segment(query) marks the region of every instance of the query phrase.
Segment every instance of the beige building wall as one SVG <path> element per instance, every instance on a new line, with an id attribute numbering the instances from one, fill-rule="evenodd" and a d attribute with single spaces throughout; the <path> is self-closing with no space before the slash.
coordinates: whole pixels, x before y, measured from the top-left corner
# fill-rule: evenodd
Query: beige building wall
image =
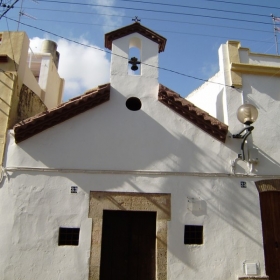
<path id="1" fill-rule="evenodd" d="M 49 55 L 49 59 L 51 67 L 49 72 L 44 74 L 46 77 L 45 89 L 41 88 L 37 78 L 34 75 L 27 62 L 28 58 L 29 40 L 25 32 L 2 32 L 0 35 L 0 117 L 0 163 L 2 165 L 6 139 L 6 131 L 14 126 L 18 122 L 41 112 L 45 111 L 49 108 L 60 104 L 62 99 L 62 95 L 64 80 L 59 77 L 57 70 L 53 62 L 53 58 Z M 46 97 L 46 88 L 50 88 L 50 97 Z M 46 98 L 48 102 L 44 102 Z"/>
<path id="2" fill-rule="evenodd" d="M 0 70 L 1 68 L 0 77 L 1 81 L 0 86 L 0 145 L 0 160 L 2 164 L 5 144 L 6 138 L 6 132 L 10 125 L 15 122 L 17 118 L 16 114 L 17 112 L 18 98 L 24 74 L 25 67 L 25 63 L 22 61 L 26 61 L 29 43 L 28 39 L 25 33 L 3 32 L 5 33 L 1 33 L 1 40 L 0 51 L 1 59 Z"/>
<path id="3" fill-rule="evenodd" d="M 38 81 L 41 88 L 43 89 L 44 93 L 44 97 L 42 97 L 42 99 L 48 108 L 52 108 L 57 106 L 58 105 L 62 102 L 62 96 L 64 85 L 64 80 L 59 77 L 56 66 L 54 62 L 54 60 L 51 54 L 45 54 L 43 55 L 42 56 L 42 60 L 41 64 L 39 81 Z"/>

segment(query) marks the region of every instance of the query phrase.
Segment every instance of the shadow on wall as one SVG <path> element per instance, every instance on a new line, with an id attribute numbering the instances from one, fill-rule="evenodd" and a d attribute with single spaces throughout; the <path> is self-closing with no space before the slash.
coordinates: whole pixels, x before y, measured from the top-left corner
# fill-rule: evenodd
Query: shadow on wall
<path id="1" fill-rule="evenodd" d="M 279 174 L 280 167 L 280 163 L 276 161 L 270 156 L 262 150 L 260 149 L 258 149 L 259 153 L 259 162 L 256 166 L 257 171 L 261 171 L 259 172 L 263 171 L 259 169 L 268 170 L 269 170 L 271 174 Z"/>
<path id="2" fill-rule="evenodd" d="M 29 219 L 43 218 L 48 213 L 49 217 L 45 223 L 45 228 L 53 228 L 54 220 L 58 228 L 62 220 L 69 224 L 75 215 L 79 218 L 81 210 L 89 207 L 89 191 L 122 191 L 142 193 L 171 193 L 172 199 L 171 205 L 172 209 L 172 217 L 169 223 L 169 238 L 168 249 L 171 255 L 192 271 L 198 271 L 198 266 L 194 265 L 194 259 L 199 256 L 202 262 L 210 264 L 219 256 L 229 256 L 235 253 L 232 248 L 240 252 L 245 251 L 249 243 L 254 243 L 261 247 L 261 241 L 255 235 L 257 220 L 259 219 L 257 189 L 241 189 L 238 179 L 234 183 L 228 178 L 221 179 L 207 178 L 169 176 L 171 177 L 124 175 L 112 175 L 70 174 L 44 173 L 39 180 L 38 175 L 28 171 L 23 177 L 17 173 L 11 174 L 9 181 L 16 180 L 15 185 L 11 186 L 18 200 L 15 204 L 20 206 L 19 209 L 27 209 L 29 213 Z M 185 224 L 204 224 L 205 240 L 203 246 L 184 246 L 183 231 Z M 77 184 L 84 198 L 80 201 L 78 195 L 75 203 L 75 194 L 70 194 L 70 187 Z M 219 255 L 213 256 L 216 247 L 219 246 Z M 24 182 L 25 175 L 29 177 L 30 182 Z M 59 214 L 52 209 L 59 207 Z M 87 216 L 88 211 L 82 215 Z M 36 191 L 37 186 L 40 190 Z"/>
<path id="3" fill-rule="evenodd" d="M 225 122 L 224 116 L 223 99 L 223 91 L 224 93 L 223 89 L 221 89 L 217 96 L 216 105 L 216 113 L 217 119 L 223 122 Z"/>
<path id="4" fill-rule="evenodd" d="M 243 79 L 242 81 L 243 83 L 244 93 L 248 95 L 248 94 L 252 94 L 253 99 L 255 94 L 265 95 L 267 99 L 268 97 L 274 100 L 275 101 L 280 101 L 280 96 L 279 92 L 280 82 L 279 77 L 273 76 L 273 75 L 269 77 L 265 76 L 243 75 Z M 258 104 L 256 105 L 260 105 L 262 104 Z"/>
<path id="5" fill-rule="evenodd" d="M 155 115 L 152 119 L 145 111 L 145 102 L 156 102 L 155 106 L 161 106 L 163 112 L 170 110 L 156 100 L 143 100 L 143 110 L 135 112 L 129 111 L 125 106 L 125 98 L 117 93 L 110 101 L 63 123 L 63 132 L 60 124 L 20 143 L 17 147 L 39 164 L 41 163 L 51 168 L 68 168 L 120 170 L 154 170 L 204 172 L 214 172 L 218 170 L 224 170 L 225 161 L 218 155 L 223 145 L 200 130 L 197 134 L 198 128 L 179 117 L 163 119 L 165 114 Z M 210 255 L 215 246 L 220 246 L 220 251 L 226 256 L 231 255 L 230 248 L 223 244 L 218 243 L 226 240 L 221 234 L 221 230 L 230 237 L 233 231 L 247 238 L 250 242 L 261 246 L 260 241 L 250 234 L 253 230 L 243 227 L 249 217 L 252 222 L 259 218 L 256 198 L 257 190 L 246 189 L 247 195 L 241 195 L 240 186 L 237 179 L 234 184 L 232 179 L 225 179 L 175 176 L 154 176 L 114 174 L 48 173 L 38 177 L 38 173 L 26 172 L 21 176 L 22 172 L 15 172 L 10 175 L 10 181 L 15 180 L 17 187 L 22 189 L 23 193 L 18 192 L 35 212 L 39 216 L 47 212 L 51 215 L 53 204 L 60 205 L 60 212 L 66 217 L 75 216 L 81 209 L 78 204 L 71 205 L 67 199 L 72 184 L 78 186 L 84 194 L 83 206 L 88 209 L 88 198 L 90 191 L 118 191 L 156 193 L 172 193 L 172 215 L 169 232 L 170 240 L 169 249 L 170 253 L 188 268 L 195 271 L 191 251 L 199 250 L 203 251 L 201 262 L 214 257 Z M 212 246 L 212 250 L 206 250 L 206 247 L 188 248 L 183 244 L 183 225 L 190 221 L 194 221 L 211 226 L 211 232 L 207 233 L 208 246 Z M 31 190 L 40 184 L 42 191 L 41 197 L 49 197 L 46 208 L 42 207 L 42 200 L 38 199 L 38 194 Z M 247 246 L 241 241 L 234 240 L 230 242 L 240 242 L 237 247 Z M 196 203 L 189 203 L 188 198 L 194 199 Z M 173 122 L 178 122 L 175 130 Z M 51 219 L 45 223 L 52 223 Z"/>
<path id="6" fill-rule="evenodd" d="M 217 158 L 217 154 L 222 144 L 215 140 L 192 124 L 172 112 L 157 100 L 142 100 L 143 109 L 135 112 L 128 110 L 125 105 L 126 99 L 116 91 L 116 96 L 111 96 L 110 101 L 71 119 L 53 127 L 18 144 L 16 148 L 18 151 L 22 150 L 36 166 L 46 166 L 54 168 L 102 169 L 123 170 L 143 170 L 192 171 L 213 172 L 220 169 L 223 164 Z M 149 114 L 153 114 L 152 109 L 147 108 L 146 104 L 152 102 L 162 111 L 152 118 L 143 110 L 150 110 Z M 165 113 L 176 116 L 172 119 L 166 117 Z M 176 128 L 173 123 L 177 122 Z"/>

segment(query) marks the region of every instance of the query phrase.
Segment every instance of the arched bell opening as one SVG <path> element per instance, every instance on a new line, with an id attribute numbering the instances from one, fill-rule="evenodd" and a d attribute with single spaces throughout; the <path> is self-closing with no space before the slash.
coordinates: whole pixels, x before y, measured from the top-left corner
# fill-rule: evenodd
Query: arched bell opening
<path id="1" fill-rule="evenodd" d="M 141 59 L 142 43 L 140 39 L 136 37 L 132 37 L 129 43 L 128 66 L 128 74 L 131 75 L 141 75 Z"/>

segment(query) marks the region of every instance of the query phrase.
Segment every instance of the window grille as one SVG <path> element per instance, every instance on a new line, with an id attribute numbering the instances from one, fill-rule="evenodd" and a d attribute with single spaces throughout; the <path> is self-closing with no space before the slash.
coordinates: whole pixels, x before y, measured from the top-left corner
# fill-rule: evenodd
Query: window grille
<path id="1" fill-rule="evenodd" d="M 61 246 L 67 245 L 74 246 L 78 246 L 79 244 L 79 236 L 80 228 L 59 228 L 59 236 L 58 245 Z"/>
<path id="2" fill-rule="evenodd" d="M 185 225 L 184 240 L 184 244 L 203 244 L 203 226 L 189 225 Z"/>

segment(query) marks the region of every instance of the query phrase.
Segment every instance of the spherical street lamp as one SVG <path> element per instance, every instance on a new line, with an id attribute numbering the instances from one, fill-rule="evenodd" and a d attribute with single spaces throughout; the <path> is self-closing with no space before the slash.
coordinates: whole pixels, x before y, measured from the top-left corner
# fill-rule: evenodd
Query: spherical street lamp
<path id="1" fill-rule="evenodd" d="M 240 106 L 237 111 L 237 117 L 240 122 L 246 125 L 250 125 L 256 121 L 258 117 L 258 111 L 255 106 L 254 106 L 250 104 L 244 104 Z"/>
<path id="2" fill-rule="evenodd" d="M 258 114 L 256 107 L 250 104 L 243 104 L 238 108 L 237 113 L 237 117 L 240 122 L 246 125 L 246 127 L 241 130 L 238 134 L 233 134 L 233 138 L 242 139 L 243 139 L 242 143 L 241 144 L 241 154 L 239 154 L 239 158 L 243 160 L 245 160 L 244 146 L 246 140 L 251 133 L 254 128 L 254 127 L 250 125 L 255 122 L 257 120 Z"/>

